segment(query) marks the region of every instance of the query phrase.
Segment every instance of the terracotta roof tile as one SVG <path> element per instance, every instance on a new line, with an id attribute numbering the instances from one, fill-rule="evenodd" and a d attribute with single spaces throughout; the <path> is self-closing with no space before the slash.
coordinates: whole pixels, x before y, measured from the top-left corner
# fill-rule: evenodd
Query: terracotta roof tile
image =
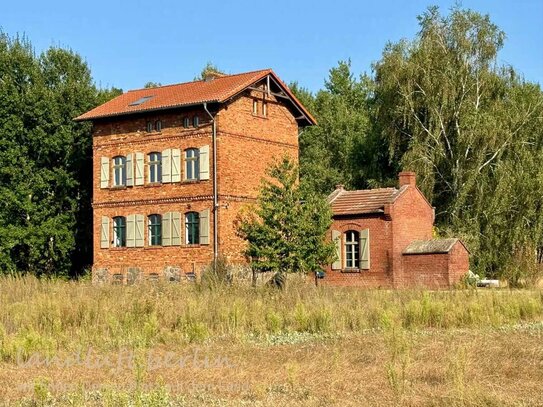
<path id="1" fill-rule="evenodd" d="M 280 84 L 306 116 L 309 122 L 316 122 L 279 78 L 270 69 L 217 77 L 210 81 L 202 80 L 151 88 L 132 90 L 125 93 L 79 116 L 75 120 L 80 121 L 134 113 L 194 105 L 206 102 L 216 102 L 221 103 L 242 91 L 269 74 Z M 147 98 L 141 103 L 134 103 Z"/>
<path id="2" fill-rule="evenodd" d="M 346 215 L 357 214 L 380 213 L 384 212 L 384 208 L 385 204 L 393 203 L 396 198 L 406 187 L 399 190 L 395 188 L 386 188 L 363 190 L 348 191 L 344 190 L 335 190 L 329 197 L 332 209 L 334 215 Z"/>

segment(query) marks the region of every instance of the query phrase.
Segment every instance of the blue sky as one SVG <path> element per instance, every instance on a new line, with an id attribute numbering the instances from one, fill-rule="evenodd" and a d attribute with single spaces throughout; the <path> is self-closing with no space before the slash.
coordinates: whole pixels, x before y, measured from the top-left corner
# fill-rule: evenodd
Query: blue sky
<path id="1" fill-rule="evenodd" d="M 15 1 L 3 0 L 0 9 L 0 28 L 9 35 L 26 34 L 38 52 L 52 45 L 72 48 L 87 60 L 98 85 L 119 87 L 125 90 L 142 87 L 148 80 L 165 84 L 192 80 L 209 60 L 228 73 L 234 73 L 272 67 L 285 82 L 296 81 L 314 92 L 321 88 L 330 68 L 350 57 L 354 73 L 370 72 L 372 62 L 378 60 L 387 41 L 396 41 L 402 38 L 413 38 L 418 30 L 417 17 L 431 4 L 437 4 L 445 13 L 455 1 L 408 0 L 370 1 L 321 1 L 317 0 L 287 1 L 254 1 L 210 0 L 198 2 L 190 1 L 95 0 L 91 2 L 43 0 Z M 490 15 L 493 22 L 506 32 L 507 40 L 499 58 L 500 63 L 511 64 L 529 80 L 543 84 L 543 0 L 486 0 L 472 1 L 464 0 L 462 6 Z"/>

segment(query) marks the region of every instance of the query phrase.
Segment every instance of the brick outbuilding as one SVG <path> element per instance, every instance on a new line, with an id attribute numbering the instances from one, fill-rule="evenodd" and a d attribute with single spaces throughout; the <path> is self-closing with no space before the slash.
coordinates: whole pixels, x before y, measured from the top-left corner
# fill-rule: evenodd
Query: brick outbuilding
<path id="1" fill-rule="evenodd" d="M 469 252 L 459 239 L 433 239 L 434 210 L 416 185 L 416 174 L 411 172 L 401 172 L 399 176 L 399 188 L 387 188 L 351 191 L 346 191 L 341 185 L 328 197 L 333 213 L 333 224 L 330 231 L 330 237 L 336 244 L 336 261 L 327 267 L 325 277 L 321 280 L 323 284 L 366 287 L 399 288 L 421 286 L 432 288 L 446 288 L 455 285 L 469 269 Z"/>

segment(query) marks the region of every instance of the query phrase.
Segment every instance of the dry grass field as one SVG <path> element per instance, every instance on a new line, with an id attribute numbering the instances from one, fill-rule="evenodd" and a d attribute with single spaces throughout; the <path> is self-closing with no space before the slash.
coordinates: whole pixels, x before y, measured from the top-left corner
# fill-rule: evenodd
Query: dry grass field
<path id="1" fill-rule="evenodd" d="M 0 279 L 0 405 L 109 406 L 387 406 L 543 406 L 543 290 L 386 291 L 322 288 L 290 283 L 285 291 L 262 288 L 220 287 L 211 288 L 199 285 L 145 284 L 130 287 L 94 286 L 87 282 L 49 281 L 26 277 Z"/>

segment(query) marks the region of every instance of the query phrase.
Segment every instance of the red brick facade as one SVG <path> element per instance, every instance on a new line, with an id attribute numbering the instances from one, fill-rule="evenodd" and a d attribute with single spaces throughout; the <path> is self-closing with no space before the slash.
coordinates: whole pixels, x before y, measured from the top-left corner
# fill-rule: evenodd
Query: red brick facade
<path id="1" fill-rule="evenodd" d="M 312 125 L 316 122 L 271 70 L 235 75 L 221 76 L 208 80 L 128 92 L 80 116 L 77 120 L 92 120 L 94 125 L 93 142 L 93 210 L 94 250 L 93 277 L 99 281 L 112 280 L 123 284 L 147 277 L 173 279 L 194 278 L 220 254 L 233 263 L 244 263 L 243 250 L 246 244 L 236 234 L 235 221 L 245 205 L 255 200 L 267 168 L 276 160 L 286 156 L 298 160 L 298 131 L 300 126 Z M 323 284 L 391 288 L 423 285 L 434 288 L 450 287 L 468 270 L 468 252 L 460 241 L 431 241 L 434 216 L 433 209 L 416 186 L 415 173 L 400 173 L 399 189 L 387 188 L 375 190 L 349 191 L 339 187 L 329 198 L 335 216 L 330 237 L 336 242 L 339 259 L 327 269 Z M 162 169 L 162 178 L 151 180 L 151 173 L 157 170 L 157 159 Z M 155 232 L 160 224 L 160 239 L 154 242 Z"/>
<path id="2" fill-rule="evenodd" d="M 199 272 L 214 259 L 213 241 L 214 219 L 217 219 L 218 252 L 234 262 L 242 262 L 244 243 L 236 234 L 234 222 L 243 206 L 256 198 L 262 177 L 273 161 L 287 155 L 296 161 L 298 157 L 298 126 L 311 124 L 312 119 L 305 118 L 305 122 L 295 115 L 296 102 L 288 97 L 289 91 L 276 86 L 273 93 L 266 91 L 270 83 L 268 77 L 264 77 L 225 102 L 195 106 L 93 118 L 93 205 L 94 251 L 93 274 L 95 278 L 105 279 L 114 276 L 121 281 L 130 281 L 129 271 L 135 270 L 139 278 L 151 275 L 159 277 L 172 268 L 181 276 Z M 149 183 L 149 153 L 162 152 L 173 148 L 180 152 L 181 177 L 179 182 Z M 150 245 L 148 216 L 154 214 L 164 215 L 168 213 L 180 213 L 179 241 L 172 246 Z M 136 153 L 144 159 L 142 185 L 114 187 L 115 172 L 113 158 L 118 156 L 135 157 Z M 138 215 L 143 224 L 142 239 L 136 240 L 138 247 L 116 247 L 113 217 L 124 217 L 129 220 L 129 215 Z M 185 182 L 185 167 L 184 150 L 203 147 L 208 148 L 209 176 Z M 187 212 L 205 213 L 207 209 L 209 214 L 208 224 L 200 225 L 200 233 L 209 235 L 208 239 L 197 244 L 186 244 L 184 216 Z M 206 109 L 214 116 L 217 148 L 216 155 L 217 169 L 213 168 L 213 122 Z M 216 170 L 218 209 L 213 217 L 213 174 Z M 154 127 L 157 120 L 161 121 L 161 131 L 147 131 L 147 123 Z M 109 180 L 105 182 L 102 167 L 108 167 Z M 199 118 L 198 127 L 192 125 L 195 115 Z M 175 228 L 172 222 L 172 243 Z M 149 92 L 160 92 L 162 88 L 158 88 Z M 137 164 L 132 171 L 138 172 Z"/>
<path id="3" fill-rule="evenodd" d="M 423 286 L 433 288 L 445 288 L 454 285 L 469 269 L 469 253 L 459 240 L 432 240 L 434 210 L 416 186 L 414 173 L 400 173 L 400 189 L 387 189 L 360 191 L 344 191 L 341 186 L 329 197 L 334 214 L 334 220 L 329 237 L 336 242 L 336 249 L 339 259 L 334 264 L 327 267 L 325 277 L 319 281 L 322 284 L 384 288 L 400 288 L 416 286 Z M 348 264 L 353 252 L 348 250 L 351 233 L 356 231 L 356 245 L 358 249 L 358 264 Z M 407 254 L 405 250 L 415 243 L 420 242 L 421 249 L 417 249 L 415 253 Z"/>

